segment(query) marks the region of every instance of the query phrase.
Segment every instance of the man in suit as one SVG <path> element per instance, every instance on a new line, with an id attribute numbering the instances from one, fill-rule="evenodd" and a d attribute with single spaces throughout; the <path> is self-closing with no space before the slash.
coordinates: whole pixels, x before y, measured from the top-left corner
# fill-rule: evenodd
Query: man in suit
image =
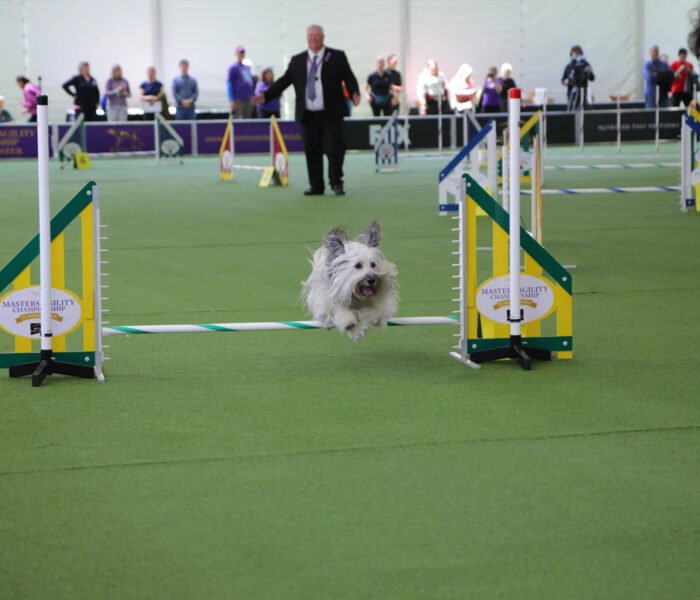
<path id="1" fill-rule="evenodd" d="M 288 86 L 293 85 L 296 93 L 295 118 L 302 128 L 310 187 L 304 191 L 304 195 L 320 195 L 324 194 L 323 153 L 328 157 L 328 172 L 330 185 L 336 195 L 343 195 L 345 191 L 343 185 L 343 164 L 345 149 L 343 130 L 343 119 L 347 114 L 347 106 L 343 91 L 343 82 L 350 93 L 354 106 L 360 103 L 359 86 L 343 51 L 324 47 L 324 31 L 318 24 L 307 27 L 307 40 L 308 50 L 293 56 L 285 73 L 264 92 L 255 97 L 256 104 L 264 103 L 279 97 Z"/>

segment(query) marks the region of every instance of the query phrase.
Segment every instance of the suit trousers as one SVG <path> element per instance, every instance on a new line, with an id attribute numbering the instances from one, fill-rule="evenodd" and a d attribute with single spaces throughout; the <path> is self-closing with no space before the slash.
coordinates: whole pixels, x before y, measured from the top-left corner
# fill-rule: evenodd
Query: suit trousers
<path id="1" fill-rule="evenodd" d="M 308 177 L 311 188 L 318 190 L 324 190 L 323 165 L 323 155 L 327 155 L 328 163 L 328 178 L 331 186 L 343 185 L 343 164 L 345 152 L 345 145 L 343 133 L 343 119 L 326 120 L 325 111 L 310 111 L 306 110 L 302 120 L 302 130 L 307 166 Z"/>

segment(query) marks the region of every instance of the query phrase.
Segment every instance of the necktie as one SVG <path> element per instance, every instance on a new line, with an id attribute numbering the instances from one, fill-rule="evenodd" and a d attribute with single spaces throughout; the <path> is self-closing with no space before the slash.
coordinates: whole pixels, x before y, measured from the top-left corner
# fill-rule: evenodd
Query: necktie
<path id="1" fill-rule="evenodd" d="M 307 78 L 307 97 L 312 101 L 316 99 L 316 91 L 315 86 L 316 78 L 318 67 L 318 62 L 317 64 L 318 57 L 314 55 L 313 61 L 309 70 Z"/>

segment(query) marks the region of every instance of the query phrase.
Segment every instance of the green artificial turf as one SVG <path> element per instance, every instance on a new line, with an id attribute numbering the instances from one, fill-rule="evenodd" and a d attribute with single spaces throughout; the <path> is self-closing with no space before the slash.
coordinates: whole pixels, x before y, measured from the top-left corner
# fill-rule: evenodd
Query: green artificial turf
<path id="1" fill-rule="evenodd" d="M 700 398 L 698 299 L 700 292 L 700 214 L 680 214 L 677 193 L 544 196 L 546 246 L 563 264 L 574 264 L 574 360 L 538 364 L 527 374 L 512 364 L 487 364 L 477 373 L 449 359 L 452 327 L 392 328 L 353 344 L 336 331 L 109 337 L 106 384 L 53 377 L 38 391 L 25 380 L 0 379 L 0 598 L 87 598 L 402 599 L 465 598 L 693 598 L 699 586 Z M 254 173 L 241 173 L 235 183 L 218 183 L 216 158 L 187 159 L 184 165 L 154 166 L 149 159 L 94 160 L 91 172 L 51 169 L 55 211 L 90 178 L 98 182 L 109 239 L 109 321 L 118 325 L 306 319 L 298 299 L 299 283 L 308 273 L 307 257 L 327 229 L 343 223 L 356 232 L 376 217 L 384 226 L 384 253 L 399 266 L 402 316 L 449 314 L 452 309 L 449 220 L 437 216 L 437 172 L 448 160 L 402 158 L 400 174 L 375 174 L 370 154 L 347 155 L 347 197 L 306 198 L 304 159 L 293 155 L 290 189 L 259 189 Z M 36 231 L 35 163 L 2 161 L 0 165 L 0 263 L 4 264 Z M 678 185 L 678 169 L 546 172 L 545 187 Z M 663 160 L 678 159 L 677 145 L 662 145 Z M 551 153 L 576 156 L 577 149 L 551 149 Z"/>

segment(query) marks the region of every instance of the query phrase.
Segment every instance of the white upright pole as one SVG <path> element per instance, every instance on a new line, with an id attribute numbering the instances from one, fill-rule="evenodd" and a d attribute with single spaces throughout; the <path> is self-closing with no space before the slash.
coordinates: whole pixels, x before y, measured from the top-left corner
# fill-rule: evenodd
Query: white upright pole
<path id="1" fill-rule="evenodd" d="M 49 143 L 48 120 L 48 98 L 44 95 L 37 97 L 37 110 L 38 170 L 39 216 L 40 270 L 40 299 L 41 343 L 42 359 L 50 357 L 52 350 L 51 293 L 51 219 L 49 173 Z"/>
<path id="2" fill-rule="evenodd" d="M 509 141 L 510 145 L 509 186 L 509 283 L 510 331 L 511 339 L 521 337 L 521 327 L 520 316 L 521 312 L 520 301 L 520 162 L 519 157 L 520 147 L 520 114 L 521 92 L 520 88 L 512 88 L 509 92 Z"/>
<path id="3" fill-rule="evenodd" d="M 655 151 L 658 155 L 660 142 L 659 141 L 659 121 L 660 123 L 659 104 L 660 99 L 659 96 L 659 91 L 657 86 L 654 87 L 655 93 Z"/>
<path id="4" fill-rule="evenodd" d="M 621 95 L 622 94 L 618 93 L 617 98 L 617 111 L 616 115 L 617 137 L 617 151 L 619 155 L 621 152 Z"/>

